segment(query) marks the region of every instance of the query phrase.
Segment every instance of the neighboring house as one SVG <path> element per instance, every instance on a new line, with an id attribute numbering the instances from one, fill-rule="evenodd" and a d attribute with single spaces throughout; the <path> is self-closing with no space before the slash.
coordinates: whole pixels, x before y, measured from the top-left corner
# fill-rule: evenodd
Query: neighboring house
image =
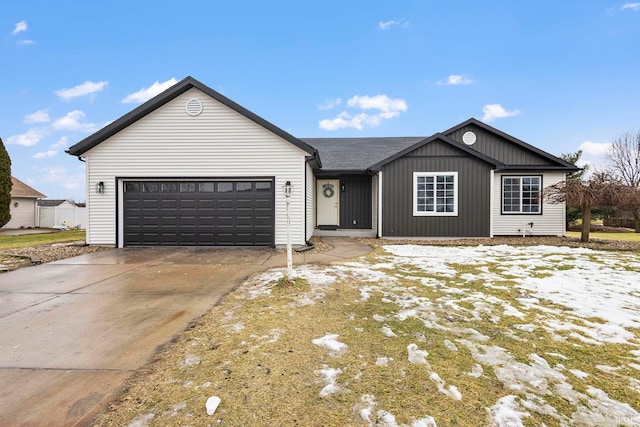
<path id="1" fill-rule="evenodd" d="M 46 196 L 18 179 L 12 176 L 12 183 L 10 209 L 11 219 L 4 227 L 13 229 L 22 228 L 29 228 L 36 227 L 37 221 L 37 213 L 36 204 L 37 200 Z"/>
<path id="2" fill-rule="evenodd" d="M 58 199 L 44 199 L 38 201 L 38 227 L 49 228 L 64 225 L 71 228 L 84 228 L 86 221 L 86 209 L 83 203 L 76 203 L 70 200 Z"/>
<path id="3" fill-rule="evenodd" d="M 67 150 L 87 163 L 88 244 L 121 246 L 178 245 L 285 245 L 289 210 L 292 243 L 300 246 L 313 235 L 328 232 L 386 237 L 491 237 L 497 235 L 564 235 L 565 205 L 544 203 L 539 196 L 543 188 L 565 179 L 565 174 L 578 168 L 473 118 L 441 133 L 428 137 L 382 138 L 296 138 L 196 80 L 190 76 Z M 289 182 L 293 188 L 288 200 L 283 188 Z"/>

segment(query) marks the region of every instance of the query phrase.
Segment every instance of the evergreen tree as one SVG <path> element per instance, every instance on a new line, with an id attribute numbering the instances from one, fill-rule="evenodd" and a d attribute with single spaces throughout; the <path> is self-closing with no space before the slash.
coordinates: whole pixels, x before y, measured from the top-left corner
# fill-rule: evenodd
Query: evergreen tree
<path id="1" fill-rule="evenodd" d="M 11 163 L 10 158 L 0 137 L 0 227 L 1 227 L 8 223 L 11 218 L 10 212 L 11 194 L 12 183 L 11 178 Z"/>

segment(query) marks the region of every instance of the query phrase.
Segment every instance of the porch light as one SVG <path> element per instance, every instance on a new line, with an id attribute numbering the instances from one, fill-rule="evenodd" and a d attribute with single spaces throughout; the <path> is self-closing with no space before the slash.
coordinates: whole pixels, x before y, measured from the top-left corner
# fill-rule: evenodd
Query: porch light
<path id="1" fill-rule="evenodd" d="M 288 279 L 293 279 L 292 256 L 292 251 L 290 235 L 290 231 L 291 223 L 290 219 L 289 210 L 290 200 L 292 192 L 292 186 L 291 181 L 287 181 L 282 187 L 285 196 L 286 204 L 287 230 L 287 271 Z"/>
<path id="2" fill-rule="evenodd" d="M 286 182 L 282 187 L 284 194 L 287 199 L 291 197 L 292 187 L 291 181 L 286 181 Z"/>
<path id="3" fill-rule="evenodd" d="M 105 190 L 105 185 L 103 181 L 101 181 L 96 184 L 95 189 L 96 193 L 101 194 L 103 194 Z"/>

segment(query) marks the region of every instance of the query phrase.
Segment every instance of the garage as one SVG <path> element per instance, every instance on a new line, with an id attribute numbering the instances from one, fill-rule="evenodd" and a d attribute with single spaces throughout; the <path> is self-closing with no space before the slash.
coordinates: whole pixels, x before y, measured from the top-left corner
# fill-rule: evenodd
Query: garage
<path id="1" fill-rule="evenodd" d="M 124 246 L 274 246 L 275 208 L 274 178 L 256 179 L 228 179 L 189 180 L 123 180 L 123 230 Z"/>

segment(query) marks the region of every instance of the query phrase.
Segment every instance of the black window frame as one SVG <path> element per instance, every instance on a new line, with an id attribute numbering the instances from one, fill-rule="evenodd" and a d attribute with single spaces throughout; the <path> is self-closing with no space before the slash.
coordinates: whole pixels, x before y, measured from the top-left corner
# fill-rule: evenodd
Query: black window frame
<path id="1" fill-rule="evenodd" d="M 543 215 L 543 201 L 541 196 L 543 188 L 543 175 L 529 174 L 525 175 L 501 175 L 501 186 L 500 199 L 501 215 Z M 519 180 L 518 193 L 520 211 L 505 211 L 505 179 L 511 179 L 509 180 L 517 179 Z M 539 179 L 537 194 L 536 198 L 531 196 L 524 198 L 523 179 Z M 524 203 L 525 200 L 534 200 L 534 199 L 538 201 L 537 205 L 540 209 L 536 212 L 529 212 L 523 211 Z M 529 206 L 533 206 L 533 204 L 529 204 Z"/>

